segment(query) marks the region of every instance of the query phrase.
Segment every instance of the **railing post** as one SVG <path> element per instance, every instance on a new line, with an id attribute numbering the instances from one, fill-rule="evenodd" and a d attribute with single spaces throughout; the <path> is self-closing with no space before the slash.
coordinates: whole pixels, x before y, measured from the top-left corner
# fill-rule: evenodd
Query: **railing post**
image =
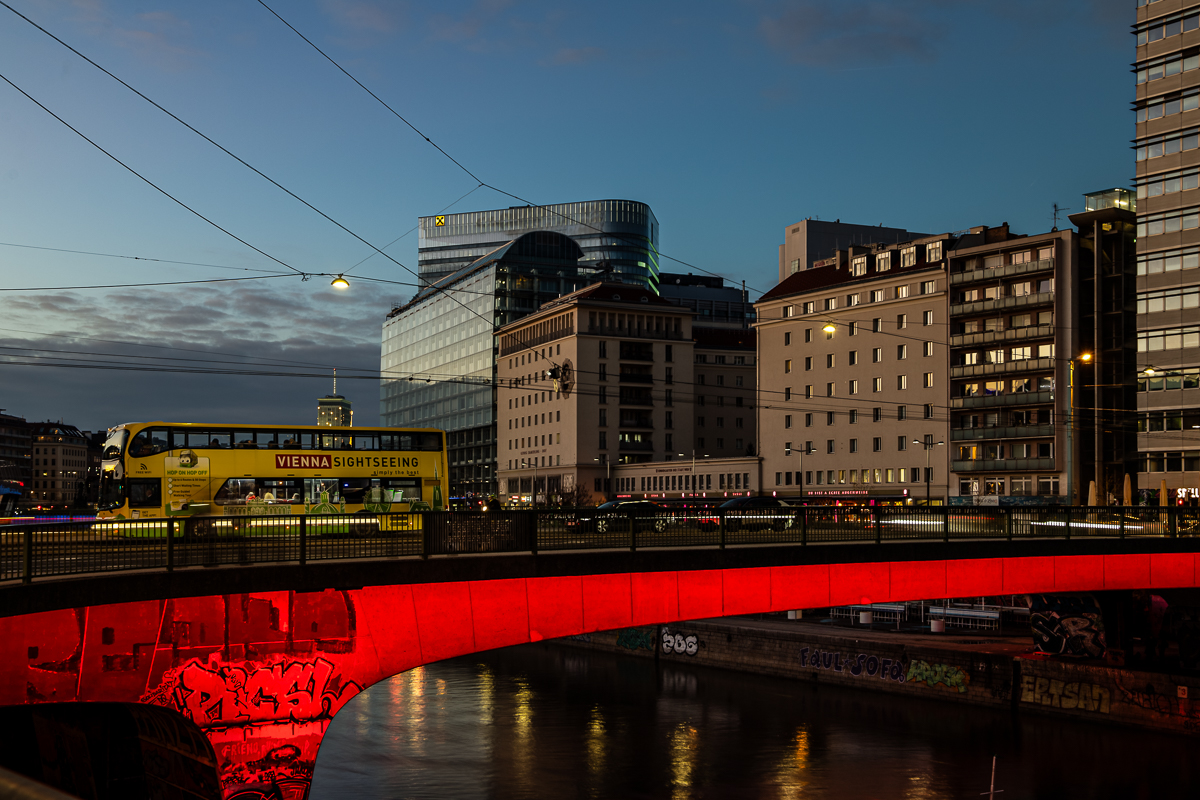
<path id="1" fill-rule="evenodd" d="M 22 583 L 29 584 L 32 582 L 32 575 L 33 525 L 28 525 L 23 532 L 22 567 Z"/>
<path id="2" fill-rule="evenodd" d="M 1005 537 L 1007 541 L 1011 542 L 1013 537 L 1012 531 L 1013 523 L 1012 519 L 1014 511 L 1011 507 L 1001 509 L 1004 514 L 1004 519 Z"/>
<path id="3" fill-rule="evenodd" d="M 637 543 L 637 526 L 634 512 L 629 512 L 628 516 L 630 543 L 630 551 L 636 551 Z"/>
<path id="4" fill-rule="evenodd" d="M 801 526 L 801 545 L 807 545 L 807 507 L 802 507 L 800 512 Z"/>
<path id="5" fill-rule="evenodd" d="M 1072 528 L 1073 506 L 1066 506 L 1065 532 L 1065 539 L 1070 540 L 1072 536 Z"/>
<path id="6" fill-rule="evenodd" d="M 941 508 L 943 535 L 943 542 L 950 542 L 949 515 L 949 506 L 944 506 Z"/>
<path id="7" fill-rule="evenodd" d="M 719 544 L 719 549 L 725 549 L 726 545 L 726 512 L 722 511 L 718 509 Z"/>
<path id="8" fill-rule="evenodd" d="M 880 516 L 879 512 L 880 508 L 879 506 L 872 506 L 871 510 L 875 532 L 875 544 L 881 544 L 882 538 Z"/>
<path id="9" fill-rule="evenodd" d="M 302 567 L 306 566 L 307 560 L 307 515 L 300 515 L 299 542 L 299 565 Z"/>
<path id="10" fill-rule="evenodd" d="M 171 573 L 174 568 L 174 543 L 176 524 L 176 520 L 172 518 L 167 520 L 166 545 L 166 570 Z"/>
<path id="11" fill-rule="evenodd" d="M 1173 538 L 1178 538 L 1178 519 L 1179 511 L 1178 507 L 1169 507 L 1168 510 L 1169 515 L 1170 537 Z"/>

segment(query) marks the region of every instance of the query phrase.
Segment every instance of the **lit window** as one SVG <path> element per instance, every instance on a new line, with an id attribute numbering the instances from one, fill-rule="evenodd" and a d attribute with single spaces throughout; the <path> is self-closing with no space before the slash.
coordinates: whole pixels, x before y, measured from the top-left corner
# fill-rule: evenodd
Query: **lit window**
<path id="1" fill-rule="evenodd" d="M 900 251 L 901 255 L 901 267 L 910 267 L 916 265 L 916 246 L 905 247 Z"/>
<path id="2" fill-rule="evenodd" d="M 876 272 L 884 272 L 890 270 L 891 266 L 891 251 L 880 253 L 876 255 Z"/>

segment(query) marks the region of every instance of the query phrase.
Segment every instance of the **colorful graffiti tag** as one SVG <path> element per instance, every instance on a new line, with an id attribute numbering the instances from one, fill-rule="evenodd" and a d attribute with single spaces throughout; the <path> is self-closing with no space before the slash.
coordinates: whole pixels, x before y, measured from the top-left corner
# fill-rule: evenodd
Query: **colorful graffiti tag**
<path id="1" fill-rule="evenodd" d="M 1021 677 L 1020 702 L 1066 709 L 1077 709 L 1094 713 L 1109 714 L 1111 705 L 1111 696 L 1108 689 L 1099 685 L 1083 682 L 1065 682 L 1060 680 L 1026 674 Z"/>
<path id="2" fill-rule="evenodd" d="M 911 660 L 909 665 L 905 681 L 917 683 L 922 682 L 931 687 L 940 685 L 948 689 L 953 689 L 960 693 L 966 693 L 970 680 L 970 675 L 961 668 L 940 663 L 933 664 L 920 660 Z"/>
<path id="3" fill-rule="evenodd" d="M 655 628 L 625 628 L 618 634 L 616 646 L 630 650 L 646 650 L 653 651 L 655 647 Z"/>
<path id="4" fill-rule="evenodd" d="M 1036 651 L 1050 654 L 1092 658 L 1102 657 L 1106 648 L 1103 621 L 1099 604 L 1091 594 L 1029 594 L 1028 598 L 1030 606 L 1030 623 Z"/>

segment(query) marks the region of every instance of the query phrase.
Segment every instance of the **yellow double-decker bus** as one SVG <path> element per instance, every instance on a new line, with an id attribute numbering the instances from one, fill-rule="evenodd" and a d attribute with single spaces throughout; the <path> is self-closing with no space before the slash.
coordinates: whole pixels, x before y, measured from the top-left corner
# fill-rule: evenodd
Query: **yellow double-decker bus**
<path id="1" fill-rule="evenodd" d="M 441 509 L 448 490 L 444 432 L 434 429 L 366 428 L 149 422 L 124 424 L 111 429 L 103 450 L 97 518 L 111 520 L 186 518 L 198 520 L 191 526 L 202 530 L 218 519 L 282 516 L 302 514 L 379 514 Z"/>

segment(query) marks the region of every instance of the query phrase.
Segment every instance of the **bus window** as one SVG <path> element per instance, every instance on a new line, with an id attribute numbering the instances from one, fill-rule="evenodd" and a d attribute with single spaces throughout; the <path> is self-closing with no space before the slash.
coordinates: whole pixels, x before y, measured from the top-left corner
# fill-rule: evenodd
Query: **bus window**
<path id="1" fill-rule="evenodd" d="M 346 503 L 362 504 L 364 502 L 366 493 L 371 484 L 371 479 L 367 478 L 340 478 L 341 494 Z"/>
<path id="2" fill-rule="evenodd" d="M 279 447 L 279 439 L 286 438 L 287 434 L 281 434 L 275 431 L 259 431 L 257 434 L 257 442 L 259 447 L 271 448 L 275 448 Z"/>
<path id="3" fill-rule="evenodd" d="M 118 477 L 115 470 L 107 469 L 102 471 L 100 478 L 100 484 L 98 502 L 98 507 L 105 510 L 114 509 L 123 505 L 125 501 L 125 483 Z"/>
<path id="4" fill-rule="evenodd" d="M 355 434 L 353 438 L 353 446 L 355 450 L 376 450 L 380 449 L 378 436 L 374 434 Z"/>
<path id="5" fill-rule="evenodd" d="M 103 460 L 110 460 L 118 458 L 123 454 L 124 449 L 129 437 L 129 431 L 123 428 L 114 431 L 109 435 L 106 441 L 102 457 Z"/>
<path id="6" fill-rule="evenodd" d="M 300 504 L 303 500 L 303 483 L 301 479 L 294 478 L 286 479 L 258 479 L 257 485 L 263 499 L 268 503 L 285 504 Z"/>
<path id="7" fill-rule="evenodd" d="M 244 505 L 249 498 L 257 498 L 256 483 L 255 478 L 230 478 L 222 486 L 212 501 L 218 505 Z"/>
<path id="8" fill-rule="evenodd" d="M 422 495 L 421 478 L 384 478 L 383 485 L 390 497 L 390 501 L 394 503 L 419 501 L 423 499 Z"/>
<path id="9" fill-rule="evenodd" d="M 211 431 L 209 434 L 209 442 L 204 446 L 212 448 L 229 448 L 231 445 L 231 434 L 227 431 Z"/>
<path id="10" fill-rule="evenodd" d="M 129 447 L 129 455 L 133 457 L 142 457 L 154 455 L 169 450 L 168 430 L 164 428 L 154 428 L 152 429 L 144 429 L 135 436 Z"/>
<path id="11" fill-rule="evenodd" d="M 156 508 L 162 506 L 161 493 L 161 479 L 134 478 L 129 480 L 129 494 L 130 506 L 136 508 Z"/>
<path id="12" fill-rule="evenodd" d="M 332 478 L 305 478 L 304 483 L 304 494 L 306 503 L 312 505 L 324 502 L 337 503 L 338 493 L 337 480 Z M 321 496 L 327 492 L 327 497 Z"/>
<path id="13" fill-rule="evenodd" d="M 302 432 L 297 435 L 297 440 L 301 449 L 319 449 L 316 434 L 309 432 Z"/>
<path id="14" fill-rule="evenodd" d="M 252 448 L 257 447 L 255 440 L 255 431 L 235 431 L 233 435 L 234 446 L 240 448 Z"/>
<path id="15" fill-rule="evenodd" d="M 174 443 L 176 447 L 199 448 L 204 448 L 208 447 L 210 439 L 209 434 L 207 430 L 186 429 L 175 429 Z"/>
<path id="16" fill-rule="evenodd" d="M 419 440 L 419 444 L 413 449 L 424 451 L 440 451 L 442 448 L 442 434 L 435 432 L 425 433 L 417 434 L 414 438 Z"/>

